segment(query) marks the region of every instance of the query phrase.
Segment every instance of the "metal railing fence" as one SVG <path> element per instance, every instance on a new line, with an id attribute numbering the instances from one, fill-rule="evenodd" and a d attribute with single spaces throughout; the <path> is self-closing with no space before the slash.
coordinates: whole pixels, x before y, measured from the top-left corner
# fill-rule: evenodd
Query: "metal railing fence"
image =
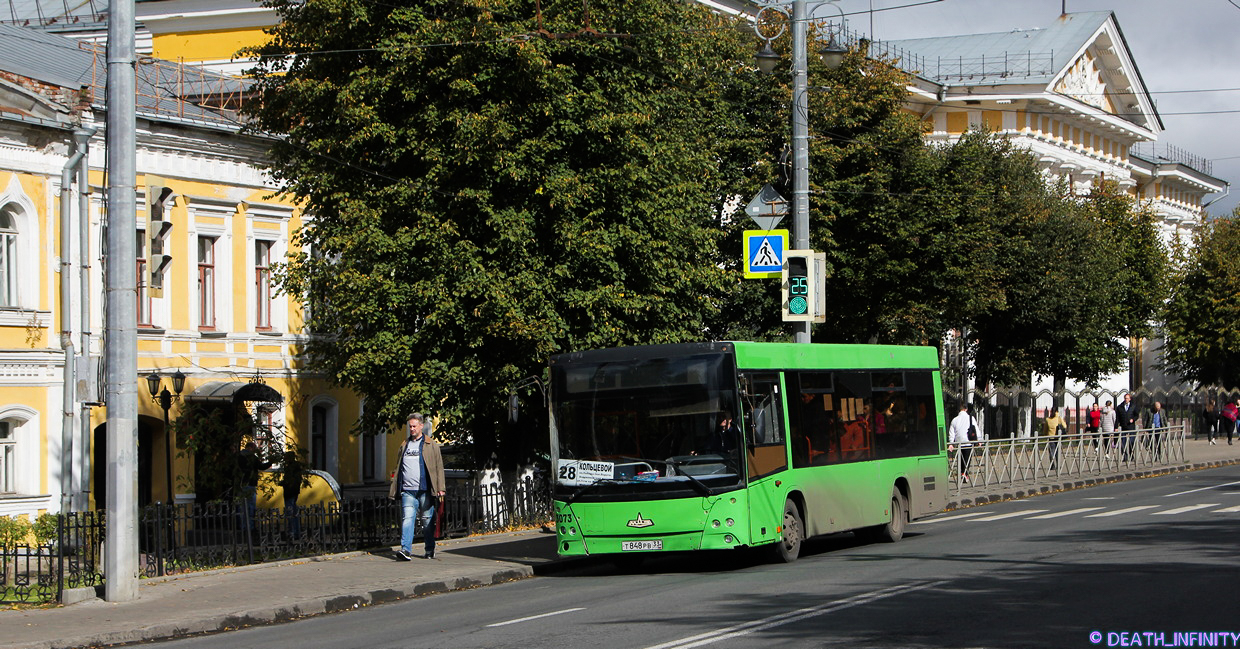
<path id="1" fill-rule="evenodd" d="M 1146 429 L 1108 433 L 1089 433 L 983 440 L 949 452 L 950 476 L 957 492 L 967 487 L 987 487 L 1025 485 L 1030 486 L 1076 478 L 1096 478 L 1121 474 L 1129 471 L 1173 466 L 1185 463 L 1186 425 L 1181 425 L 1156 430 Z"/>
<path id="2" fill-rule="evenodd" d="M 400 542 L 401 514 L 399 503 L 382 497 L 291 508 L 258 509 L 251 519 L 245 501 L 144 506 L 138 519 L 139 569 L 141 577 L 155 577 L 220 567 L 249 564 L 396 545 Z M 40 546 L 0 547 L 0 603 L 58 601 L 65 589 L 102 585 L 104 578 L 101 556 L 105 530 L 104 511 L 59 514 L 57 541 Z M 547 479 L 533 476 L 511 485 L 465 483 L 450 485 L 444 499 L 441 536 L 460 536 L 542 524 L 551 520 L 552 500 Z"/>

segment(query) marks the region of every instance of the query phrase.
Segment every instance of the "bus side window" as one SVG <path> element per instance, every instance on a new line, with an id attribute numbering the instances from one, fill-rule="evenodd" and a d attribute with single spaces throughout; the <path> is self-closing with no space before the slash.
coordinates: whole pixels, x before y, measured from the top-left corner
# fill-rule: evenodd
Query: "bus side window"
<path id="1" fill-rule="evenodd" d="M 874 428 L 875 420 L 872 403 L 871 375 L 867 372 L 836 372 L 835 377 L 835 385 L 841 424 L 840 443 L 840 454 L 842 462 L 853 462 L 874 459 Z"/>
<path id="2" fill-rule="evenodd" d="M 795 468 L 839 462 L 839 435 L 835 425 L 837 414 L 834 407 L 835 403 L 833 392 L 833 374 L 828 371 L 802 371 L 787 374 L 790 397 L 788 402 L 790 425 L 789 438 L 792 449 L 792 462 Z"/>
<path id="3" fill-rule="evenodd" d="M 930 370 L 906 371 L 908 421 L 910 428 L 910 454 L 923 455 L 932 455 L 939 452 L 938 426 L 933 384 L 934 380 L 933 374 Z"/>
<path id="4" fill-rule="evenodd" d="M 746 409 L 745 434 L 748 447 L 749 476 L 754 479 L 784 469 L 787 465 L 784 441 L 782 403 L 777 373 L 757 373 L 750 376 L 751 390 L 746 399 Z"/>

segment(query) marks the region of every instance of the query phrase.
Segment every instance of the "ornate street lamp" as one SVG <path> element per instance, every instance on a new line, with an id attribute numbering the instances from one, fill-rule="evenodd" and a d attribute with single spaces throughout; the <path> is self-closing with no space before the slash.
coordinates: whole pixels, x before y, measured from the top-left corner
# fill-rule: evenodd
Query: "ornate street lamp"
<path id="1" fill-rule="evenodd" d="M 173 401 L 178 400 L 184 388 L 186 376 L 178 369 L 171 377 L 172 386 L 175 394 L 169 392 L 167 388 L 161 389 L 161 376 L 156 373 L 149 374 L 145 377 L 148 389 L 153 401 L 162 408 L 167 453 L 166 464 L 167 491 L 169 504 L 175 504 L 175 495 L 172 471 L 174 439 L 169 420 L 169 411 Z"/>
<path id="2" fill-rule="evenodd" d="M 808 143 L 807 24 L 809 19 L 805 0 L 792 0 L 792 68 L 793 80 L 792 115 L 793 185 L 792 207 L 793 217 L 793 236 L 792 249 L 809 250 L 809 148 Z M 755 16 L 754 31 L 765 43 L 755 57 L 758 68 L 767 73 L 774 70 L 780 58 L 771 47 L 771 42 L 787 30 L 782 24 L 772 33 L 768 22 L 762 17 L 765 12 L 772 11 L 783 15 L 786 20 L 789 16 L 783 2 L 758 0 L 762 7 Z M 822 50 L 823 60 L 832 69 L 839 67 L 847 51 L 835 38 L 836 31 L 833 27 L 827 46 Z M 796 343 L 809 343 L 811 323 L 807 322 L 793 323 Z M 840 12 L 840 26 L 843 27 L 843 11 L 832 2 L 816 3 L 816 8 L 825 3 Z"/>

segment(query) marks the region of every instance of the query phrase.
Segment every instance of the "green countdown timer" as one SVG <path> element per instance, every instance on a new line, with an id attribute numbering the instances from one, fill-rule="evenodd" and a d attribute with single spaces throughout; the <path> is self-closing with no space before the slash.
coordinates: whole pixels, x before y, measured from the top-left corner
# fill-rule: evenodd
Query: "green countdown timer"
<path id="1" fill-rule="evenodd" d="M 808 260 L 804 257 L 789 257 L 788 262 L 788 301 L 787 308 L 790 315 L 807 315 L 809 307 Z"/>

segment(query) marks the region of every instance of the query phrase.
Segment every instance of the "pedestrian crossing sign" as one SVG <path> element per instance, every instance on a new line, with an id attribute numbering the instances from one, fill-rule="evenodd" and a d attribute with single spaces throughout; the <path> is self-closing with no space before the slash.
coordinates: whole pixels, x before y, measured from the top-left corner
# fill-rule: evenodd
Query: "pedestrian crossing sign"
<path id="1" fill-rule="evenodd" d="M 745 266 L 744 278 L 780 278 L 782 273 L 784 254 L 789 235 L 788 230 L 745 230 L 743 234 L 743 250 Z"/>

